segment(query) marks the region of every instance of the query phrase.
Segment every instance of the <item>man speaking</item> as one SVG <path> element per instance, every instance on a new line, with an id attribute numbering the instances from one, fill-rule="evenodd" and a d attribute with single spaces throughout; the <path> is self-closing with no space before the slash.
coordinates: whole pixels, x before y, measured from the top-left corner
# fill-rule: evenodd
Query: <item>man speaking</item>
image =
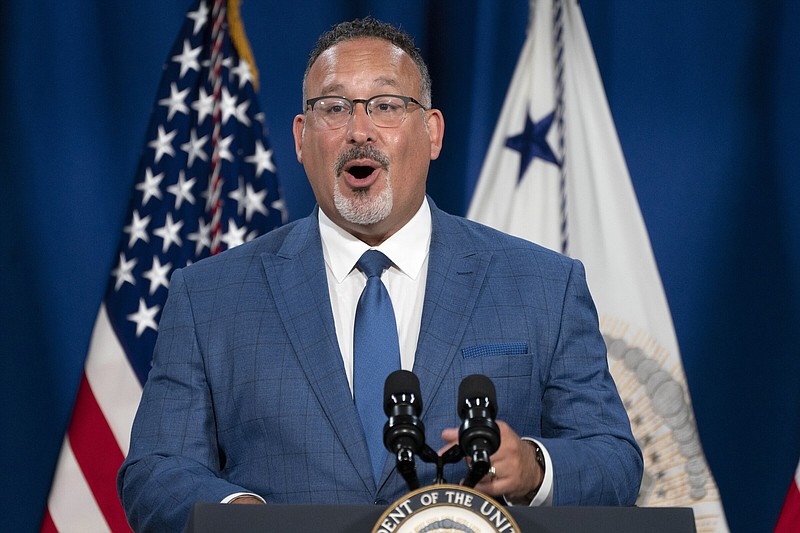
<path id="1" fill-rule="evenodd" d="M 382 442 L 384 381 L 395 369 L 411 370 L 418 377 L 425 402 L 421 415 L 430 445 L 441 450 L 458 441 L 458 386 L 467 375 L 483 374 L 496 385 L 500 446 L 491 457 L 492 469 L 475 487 L 489 495 L 516 505 L 633 505 L 642 478 L 642 458 L 606 363 L 606 351 L 580 262 L 439 210 L 425 193 L 428 168 L 442 148 L 444 118 L 431 104 L 431 81 L 425 64 L 409 36 L 390 25 L 367 19 L 339 24 L 321 37 L 310 55 L 303 83 L 303 113 L 295 117 L 293 127 L 297 158 L 304 167 L 319 207 L 310 215 L 255 240 L 174 273 L 160 324 L 153 365 L 133 427 L 130 452 L 118 475 L 118 490 L 129 521 L 135 530 L 176 531 L 184 527 L 193 504 L 200 502 L 265 503 L 390 503 L 406 493 L 407 486 Z M 446 467 L 447 480 L 465 479 L 468 467 L 461 462 Z M 433 483 L 436 468 L 424 463 L 417 472 L 421 485 Z"/>

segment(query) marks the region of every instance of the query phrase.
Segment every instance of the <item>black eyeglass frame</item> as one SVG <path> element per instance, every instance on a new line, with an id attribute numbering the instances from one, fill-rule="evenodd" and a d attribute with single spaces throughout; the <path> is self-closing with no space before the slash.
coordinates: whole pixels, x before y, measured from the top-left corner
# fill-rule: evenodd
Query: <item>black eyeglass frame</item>
<path id="1" fill-rule="evenodd" d="M 429 109 L 412 97 L 394 94 L 378 94 L 366 99 L 350 99 L 346 97 L 338 95 L 324 95 L 306 100 L 306 108 L 314 112 L 314 105 L 319 101 L 332 98 L 344 100 L 350 104 L 350 110 L 349 115 L 351 118 L 355 110 L 355 105 L 361 102 L 364 106 L 367 114 L 376 126 L 381 127 L 398 127 L 396 126 L 381 126 L 375 123 L 368 104 L 375 99 L 383 97 L 391 97 L 400 99 L 404 104 L 404 116 L 398 126 L 404 121 L 409 111 L 408 106 L 411 102 L 426 111 Z M 341 127 L 344 126 L 346 122 Z"/>

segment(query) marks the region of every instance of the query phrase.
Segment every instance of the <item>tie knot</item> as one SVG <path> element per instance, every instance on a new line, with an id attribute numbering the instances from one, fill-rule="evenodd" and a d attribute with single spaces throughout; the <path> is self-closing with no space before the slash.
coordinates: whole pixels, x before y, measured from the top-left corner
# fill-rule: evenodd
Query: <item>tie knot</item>
<path id="1" fill-rule="evenodd" d="M 379 251 L 374 249 L 367 251 L 362 255 L 357 263 L 357 267 L 369 278 L 375 276 L 380 277 L 383 271 L 392 264 L 388 257 Z"/>

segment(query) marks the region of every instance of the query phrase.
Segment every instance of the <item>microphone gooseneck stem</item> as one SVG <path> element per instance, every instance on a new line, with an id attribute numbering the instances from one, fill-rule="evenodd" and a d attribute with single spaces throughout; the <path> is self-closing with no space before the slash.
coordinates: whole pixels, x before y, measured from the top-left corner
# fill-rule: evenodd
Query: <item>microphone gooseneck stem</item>
<path id="1" fill-rule="evenodd" d="M 415 490 L 420 487 L 416 471 L 416 467 L 413 450 L 407 447 L 402 447 L 397 451 L 396 458 L 396 462 L 397 468 L 410 490 Z"/>
<path id="2" fill-rule="evenodd" d="M 470 488 L 474 488 L 477 483 L 487 474 L 491 466 L 489 454 L 485 446 L 472 449 L 471 457 L 472 461 L 469 470 L 468 474 L 464 481 L 464 485 Z"/>

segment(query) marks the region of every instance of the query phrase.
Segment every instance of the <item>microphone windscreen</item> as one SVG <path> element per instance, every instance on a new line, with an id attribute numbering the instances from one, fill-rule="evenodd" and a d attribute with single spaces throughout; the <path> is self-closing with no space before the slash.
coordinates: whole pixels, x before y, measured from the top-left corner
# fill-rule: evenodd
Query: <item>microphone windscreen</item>
<path id="1" fill-rule="evenodd" d="M 388 416 L 391 406 L 397 402 L 392 398 L 402 395 L 407 395 L 406 402 L 413 404 L 421 413 L 422 405 L 420 386 L 418 377 L 410 371 L 402 370 L 398 370 L 391 373 L 387 378 L 385 382 L 384 393 L 384 409 Z"/>
<path id="2" fill-rule="evenodd" d="M 468 402 L 476 398 L 487 399 L 487 404 L 483 407 L 489 407 L 491 410 L 496 412 L 496 392 L 494 384 L 488 377 L 478 374 L 474 374 L 468 376 L 463 379 L 459 387 L 459 395 L 458 399 L 459 413 L 462 419 L 466 416 L 466 413 L 469 408 Z"/>

